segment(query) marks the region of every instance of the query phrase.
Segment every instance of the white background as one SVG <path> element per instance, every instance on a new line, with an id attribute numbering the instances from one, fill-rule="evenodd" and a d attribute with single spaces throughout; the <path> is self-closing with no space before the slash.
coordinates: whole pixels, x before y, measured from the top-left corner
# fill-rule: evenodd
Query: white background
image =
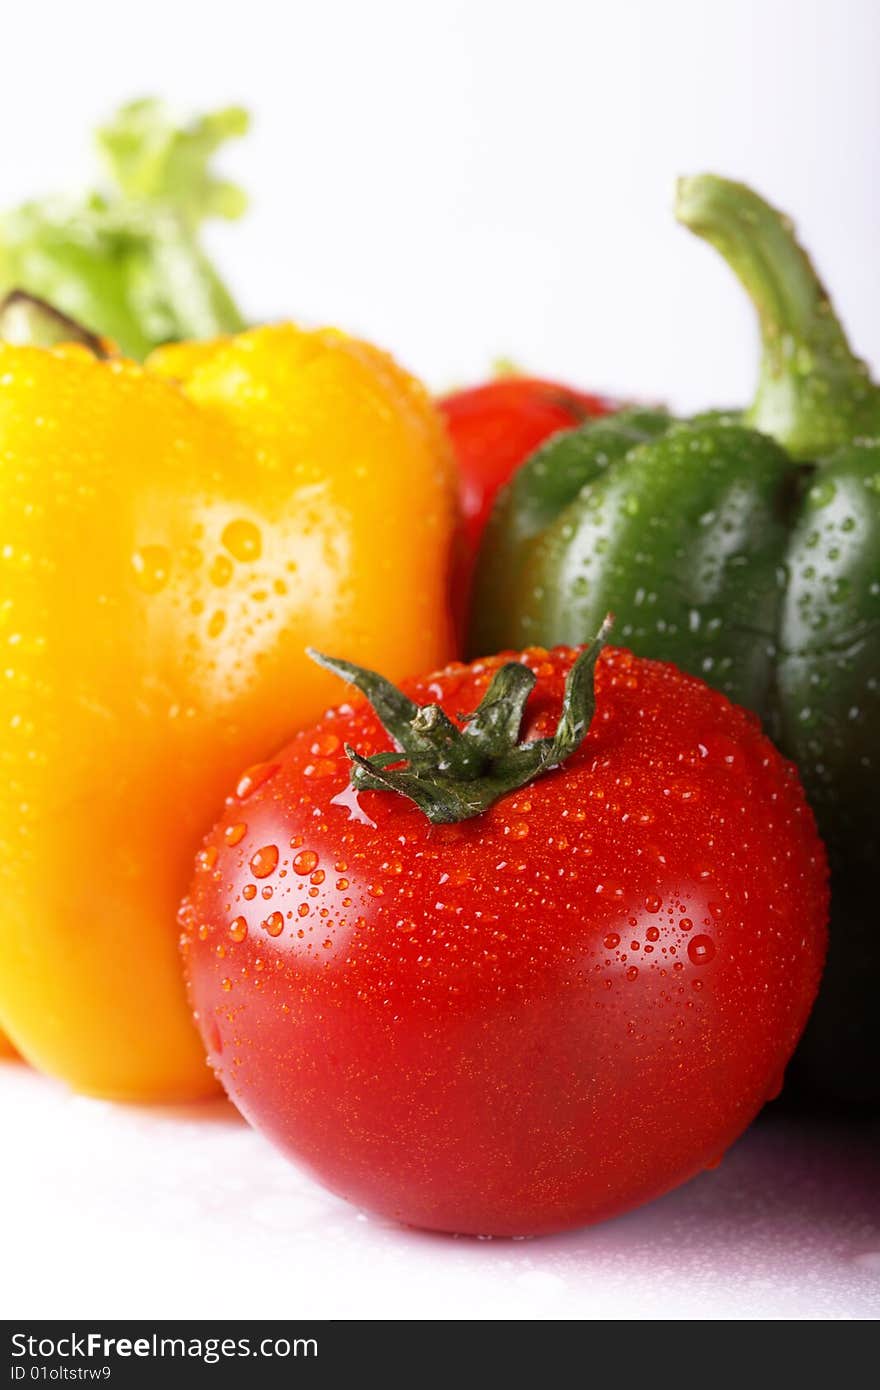
<path id="1" fill-rule="evenodd" d="M 185 110 L 241 100 L 255 112 L 254 133 L 224 160 L 253 195 L 248 221 L 218 231 L 212 242 L 250 314 L 328 322 L 373 336 L 436 387 L 479 378 L 498 355 L 584 385 L 664 399 L 686 408 L 743 401 L 753 382 L 754 342 L 750 314 L 732 277 L 715 253 L 675 225 L 670 209 L 676 175 L 708 169 L 750 181 L 793 215 L 831 285 L 860 352 L 880 366 L 880 6 L 871 0 L 339 0 L 217 0 L 213 3 L 155 0 L 145 3 L 8 5 L 3 24 L 0 203 L 76 184 L 90 171 L 87 131 L 120 100 L 158 92 Z"/>
<path id="2" fill-rule="evenodd" d="M 691 407 L 744 400 L 753 381 L 754 326 L 730 274 L 713 253 L 676 228 L 669 208 L 676 174 L 709 169 L 750 180 L 796 217 L 863 354 L 880 364 L 880 197 L 878 185 L 880 6 L 869 0 L 673 0 L 584 3 L 461 0 L 279 3 L 79 3 L 6 7 L 0 108 L 0 204 L 80 183 L 90 170 L 87 130 L 123 98 L 161 93 L 185 110 L 240 100 L 255 111 L 255 133 L 224 160 L 253 196 L 246 222 L 214 232 L 211 242 L 249 314 L 335 323 L 381 341 L 436 387 L 479 378 L 498 354 L 581 384 Z M 720 1169 L 649 1209 L 596 1230 L 527 1245 L 434 1239 L 369 1221 L 302 1178 L 223 1108 L 190 1114 L 140 1111 L 73 1099 L 18 1068 L 0 1067 L 2 1113 L 0 1306 L 7 1316 L 218 1316 L 867 1317 L 880 1312 L 880 1233 L 869 1139 L 812 1135 L 774 1125 L 750 1136 Z"/>

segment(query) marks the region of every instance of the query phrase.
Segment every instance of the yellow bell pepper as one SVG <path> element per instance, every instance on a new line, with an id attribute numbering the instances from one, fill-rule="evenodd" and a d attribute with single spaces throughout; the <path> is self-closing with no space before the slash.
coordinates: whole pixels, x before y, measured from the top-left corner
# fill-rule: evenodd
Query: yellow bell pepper
<path id="1" fill-rule="evenodd" d="M 453 469 L 441 425 L 424 390 L 385 354 L 340 332 L 279 325 L 216 341 L 161 349 L 142 368 L 127 360 L 100 360 L 82 344 L 48 349 L 0 345 L 0 640 L 5 658 L 0 706 L 0 865 L 4 909 L 0 945 L 0 1023 L 29 1062 L 88 1094 L 131 1100 L 182 1100 L 210 1093 L 214 1087 L 184 994 L 177 956 L 175 913 L 199 840 L 238 771 L 258 761 L 339 697 L 334 679 L 303 655 L 308 643 L 381 669 L 393 678 L 437 665 L 452 655 L 446 573 L 455 519 Z"/>

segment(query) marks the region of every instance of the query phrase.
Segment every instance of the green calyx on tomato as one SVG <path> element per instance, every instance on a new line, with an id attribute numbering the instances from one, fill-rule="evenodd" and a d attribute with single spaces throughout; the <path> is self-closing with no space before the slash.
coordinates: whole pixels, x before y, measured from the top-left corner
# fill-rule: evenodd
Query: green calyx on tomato
<path id="1" fill-rule="evenodd" d="M 458 726 L 437 703 L 418 705 L 379 673 L 309 650 L 314 661 L 357 687 L 369 701 L 397 751 L 363 756 L 348 744 L 345 749 L 351 763 L 351 783 L 355 790 L 391 791 L 409 798 L 433 824 L 450 824 L 478 816 L 506 794 L 523 787 L 561 765 L 575 752 L 588 732 L 595 708 L 594 683 L 595 665 L 613 620 L 607 615 L 594 641 L 582 651 L 567 674 L 559 719 L 554 736 L 518 741 L 526 703 L 536 684 L 536 674 L 518 660 L 505 663 L 495 673 L 478 707 Z"/>

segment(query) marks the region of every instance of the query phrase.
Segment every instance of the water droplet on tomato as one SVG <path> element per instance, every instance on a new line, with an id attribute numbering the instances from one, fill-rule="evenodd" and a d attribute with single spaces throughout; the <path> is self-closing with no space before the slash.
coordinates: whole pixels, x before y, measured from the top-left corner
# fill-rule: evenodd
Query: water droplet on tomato
<path id="1" fill-rule="evenodd" d="M 255 878 L 262 879 L 274 873 L 278 865 L 279 853 L 277 846 L 270 844 L 262 847 L 256 851 L 249 861 L 250 868 Z"/>
<path id="2" fill-rule="evenodd" d="M 266 932 L 272 937 L 277 937 L 282 933 L 284 926 L 284 918 L 281 912 L 275 911 L 266 918 L 262 925 Z"/>
<path id="3" fill-rule="evenodd" d="M 626 972 L 626 979 L 631 982 L 635 981 L 639 975 L 639 969 L 635 966 L 630 966 Z"/>
<path id="4" fill-rule="evenodd" d="M 607 950 L 614 950 L 620 943 L 620 936 L 616 933 L 610 933 L 604 937 L 603 944 Z"/>
<path id="5" fill-rule="evenodd" d="M 319 780 L 333 775 L 337 769 L 337 763 L 331 759 L 327 758 L 317 758 L 314 762 L 307 765 L 303 770 L 304 776 L 310 779 L 314 779 Z"/>
<path id="6" fill-rule="evenodd" d="M 218 854 L 217 846 L 211 845 L 202 849 L 197 856 L 199 867 L 204 870 L 210 870 L 216 865 Z"/>
<path id="7" fill-rule="evenodd" d="M 248 931 L 248 925 L 246 919 L 242 916 L 237 916 L 229 925 L 228 933 L 231 939 L 237 943 L 242 941 L 246 938 Z"/>
<path id="8" fill-rule="evenodd" d="M 209 1061 L 213 1066 L 218 1062 L 223 1050 L 223 1046 L 222 1037 L 216 1019 L 212 1017 L 207 1023 L 208 1041 L 210 1052 L 215 1055 L 209 1057 Z"/>
<path id="9" fill-rule="evenodd" d="M 671 794 L 679 800 L 692 803 L 696 803 L 700 798 L 699 789 L 689 784 L 674 782 L 671 788 Z"/>
<path id="10" fill-rule="evenodd" d="M 235 794 L 239 800 L 245 800 L 275 774 L 279 770 L 280 764 L 265 762 L 253 765 L 244 771 L 235 787 Z"/>
<path id="11" fill-rule="evenodd" d="M 349 782 L 341 791 L 331 798 L 330 804 L 347 810 L 349 820 L 376 828 L 376 823 L 363 809 L 360 803 L 357 789 Z"/>
<path id="12" fill-rule="evenodd" d="M 311 850 L 302 850 L 294 857 L 292 865 L 296 873 L 300 875 L 308 875 L 315 869 L 318 864 L 319 860 L 318 854 Z"/>
<path id="13" fill-rule="evenodd" d="M 336 734 L 324 732 L 318 735 L 310 746 L 310 753 L 314 756 L 329 757 L 338 751 L 341 745 L 340 739 Z"/>
<path id="14" fill-rule="evenodd" d="M 704 935 L 699 935 L 688 941 L 688 955 L 693 965 L 701 965 L 710 962 L 716 954 L 716 948 L 712 939 Z"/>
<path id="15" fill-rule="evenodd" d="M 243 838 L 247 831 L 247 825 L 243 822 L 238 823 L 227 826 L 224 832 L 224 840 L 227 845 L 231 847 L 237 845 Z"/>
<path id="16" fill-rule="evenodd" d="M 255 884 L 249 883 L 242 890 L 242 896 L 247 901 L 251 901 L 256 895 L 257 890 Z"/>
<path id="17" fill-rule="evenodd" d="M 662 900 L 660 896 L 656 894 L 649 894 L 645 899 L 645 909 L 649 912 L 654 913 L 659 912 L 662 906 Z"/>

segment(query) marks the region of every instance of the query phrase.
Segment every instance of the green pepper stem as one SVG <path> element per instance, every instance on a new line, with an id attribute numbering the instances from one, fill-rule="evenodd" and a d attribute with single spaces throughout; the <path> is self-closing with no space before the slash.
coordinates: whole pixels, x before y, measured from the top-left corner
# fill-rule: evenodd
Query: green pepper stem
<path id="1" fill-rule="evenodd" d="M 745 185 L 707 174 L 679 180 L 675 211 L 679 221 L 716 247 L 734 271 L 753 301 L 759 320 L 762 343 L 762 360 L 755 400 L 745 419 L 777 440 L 798 458 L 815 458 L 862 433 L 876 433 L 880 427 L 880 390 L 871 382 L 865 364 L 853 354 L 844 331 L 812 263 L 796 239 L 791 221 Z"/>

